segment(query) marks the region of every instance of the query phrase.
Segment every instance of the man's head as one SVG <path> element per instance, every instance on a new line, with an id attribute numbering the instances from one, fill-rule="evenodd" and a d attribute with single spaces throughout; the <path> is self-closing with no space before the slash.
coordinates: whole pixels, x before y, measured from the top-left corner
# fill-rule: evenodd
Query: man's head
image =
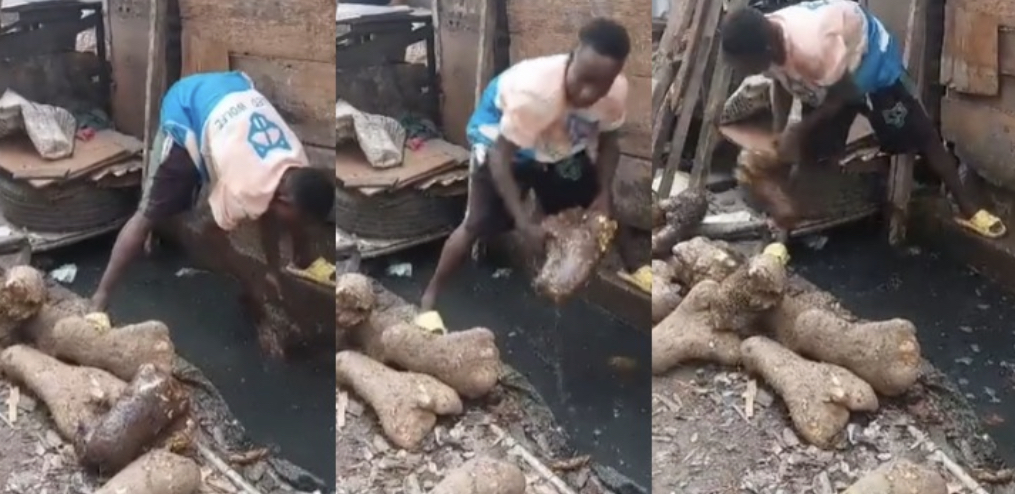
<path id="1" fill-rule="evenodd" d="M 783 61 L 783 51 L 780 41 L 781 35 L 777 27 L 771 23 L 761 11 L 748 7 L 744 7 L 733 11 L 726 15 L 721 28 L 721 42 L 724 53 L 727 58 L 736 69 L 750 75 L 762 73 L 770 67 L 773 63 L 777 64 Z"/>
<path id="2" fill-rule="evenodd" d="M 565 88 L 569 104 L 581 108 L 590 106 L 606 95 L 621 72 L 630 50 L 630 40 L 626 29 L 615 21 L 603 18 L 597 18 L 586 24 L 579 32 L 579 44 L 572 56 L 565 78 Z"/>
<path id="3" fill-rule="evenodd" d="M 329 173 L 322 169 L 310 167 L 289 168 L 284 174 L 270 207 L 272 214 L 282 222 L 292 224 L 308 221 L 324 222 L 334 205 L 335 191 L 335 184 Z"/>

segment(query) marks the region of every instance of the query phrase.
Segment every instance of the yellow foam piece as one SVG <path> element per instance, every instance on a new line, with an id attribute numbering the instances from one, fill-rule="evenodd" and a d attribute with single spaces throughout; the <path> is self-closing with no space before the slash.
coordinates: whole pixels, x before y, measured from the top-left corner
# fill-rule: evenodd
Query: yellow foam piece
<path id="1" fill-rule="evenodd" d="M 653 279 L 651 267 L 647 265 L 641 267 L 633 273 L 628 273 L 623 271 L 619 271 L 618 274 L 621 278 L 643 291 L 650 294 L 652 293 L 652 279 Z"/>
<path id="2" fill-rule="evenodd" d="M 309 266 L 302 270 L 290 265 L 287 269 L 290 273 L 312 282 L 324 285 L 334 286 L 335 282 L 332 278 L 336 271 L 335 265 L 322 258 L 318 258 Z"/>
<path id="3" fill-rule="evenodd" d="M 420 314 L 415 318 L 414 323 L 417 326 L 429 332 L 434 333 L 443 334 L 447 332 L 447 330 L 442 318 L 437 311 L 428 311 Z"/>
<path id="4" fill-rule="evenodd" d="M 767 245 L 763 251 L 763 255 L 767 255 L 776 258 L 784 265 L 788 264 L 790 257 L 787 247 L 783 244 L 778 242 Z"/>

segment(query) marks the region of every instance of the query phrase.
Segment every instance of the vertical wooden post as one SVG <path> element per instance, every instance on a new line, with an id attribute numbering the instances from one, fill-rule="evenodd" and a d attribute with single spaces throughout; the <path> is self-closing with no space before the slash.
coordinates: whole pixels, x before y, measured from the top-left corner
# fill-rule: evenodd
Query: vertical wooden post
<path id="1" fill-rule="evenodd" d="M 909 204 L 913 187 L 913 172 L 915 157 L 911 152 L 907 154 L 893 157 L 889 179 L 889 244 L 898 245 L 905 241 L 909 216 Z M 911 0 L 904 50 L 904 59 L 910 75 L 916 84 L 915 97 L 920 98 L 925 94 L 927 75 L 924 68 L 925 60 L 927 0 Z"/>
<path id="2" fill-rule="evenodd" d="M 143 140 L 144 144 L 143 155 L 142 181 L 146 180 L 151 158 L 151 150 L 155 133 L 158 128 L 160 104 L 165 89 L 166 59 L 166 30 L 168 23 L 168 0 L 150 0 L 149 9 L 149 39 L 145 105 L 145 124 Z"/>
<path id="3" fill-rule="evenodd" d="M 475 86 L 474 103 L 477 105 L 487 84 L 492 77 L 495 39 L 496 39 L 496 0 L 481 0 L 479 34 L 479 47 L 475 75 Z"/>

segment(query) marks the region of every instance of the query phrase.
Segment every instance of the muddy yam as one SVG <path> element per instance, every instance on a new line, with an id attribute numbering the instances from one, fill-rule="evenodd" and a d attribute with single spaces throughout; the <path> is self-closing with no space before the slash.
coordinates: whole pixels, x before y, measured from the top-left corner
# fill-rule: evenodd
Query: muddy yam
<path id="1" fill-rule="evenodd" d="M 98 329 L 83 317 L 74 316 L 62 319 L 50 327 L 36 326 L 37 334 L 32 335 L 37 347 L 48 354 L 73 363 L 105 370 L 125 381 L 131 381 L 142 365 L 149 364 L 164 372 L 171 372 L 176 356 L 168 327 L 160 321 L 148 321 L 107 330 Z"/>
<path id="2" fill-rule="evenodd" d="M 339 349 L 343 349 L 349 332 L 368 319 L 376 304 L 376 298 L 370 278 L 357 273 L 347 273 L 339 276 L 336 281 L 335 302 L 335 312 L 336 342 Z"/>
<path id="3" fill-rule="evenodd" d="M 608 249 L 616 233 L 618 223 L 602 215 L 588 213 L 576 208 L 545 218 L 542 225 L 549 234 L 546 249 L 546 258 L 534 282 L 537 291 L 559 304 L 585 285 L 593 276 L 596 268 Z"/>
<path id="4" fill-rule="evenodd" d="M 485 457 L 479 457 L 465 463 L 447 475 L 429 494 L 525 494 L 526 488 L 526 480 L 522 471 L 514 464 L 501 460 Z"/>
<path id="5" fill-rule="evenodd" d="M 673 197 L 660 200 L 658 210 L 662 212 L 665 219 L 664 224 L 652 234 L 652 258 L 665 258 L 669 256 L 673 247 L 678 243 L 691 237 L 706 215 L 708 208 L 708 196 L 706 191 L 695 189 L 686 189 Z"/>
<path id="6" fill-rule="evenodd" d="M 31 318 L 40 312 L 48 297 L 44 276 L 39 270 L 26 266 L 16 266 L 5 272 L 3 284 L 0 288 L 0 349 L 15 342 L 12 332 L 23 322 Z"/>
<path id="7" fill-rule="evenodd" d="M 162 450 L 153 450 L 133 462 L 117 474 L 93 494 L 196 494 L 200 488 L 202 482 L 200 468 L 195 462 L 187 458 Z"/>

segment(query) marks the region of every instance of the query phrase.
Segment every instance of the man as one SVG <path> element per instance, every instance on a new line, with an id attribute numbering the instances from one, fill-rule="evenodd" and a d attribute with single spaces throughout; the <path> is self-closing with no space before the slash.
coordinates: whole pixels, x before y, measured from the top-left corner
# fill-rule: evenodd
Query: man
<path id="1" fill-rule="evenodd" d="M 765 74 L 776 81 L 773 97 L 773 117 L 778 138 L 777 148 L 783 163 L 808 162 L 806 143 L 814 141 L 825 125 L 842 118 L 845 112 L 862 113 L 868 117 L 884 150 L 893 153 L 919 152 L 953 196 L 960 214 L 956 221 L 977 234 L 996 239 L 1006 234 L 1006 226 L 974 198 L 975 194 L 962 183 L 955 160 L 945 147 L 933 123 L 911 88 L 898 44 L 880 21 L 856 2 L 849 0 L 815 0 L 787 7 L 768 15 L 750 7 L 729 13 L 722 26 L 722 48 L 732 64 L 746 74 Z M 802 101 L 805 109 L 802 119 L 795 125 L 786 125 L 794 96 Z"/>
<path id="2" fill-rule="evenodd" d="M 487 238 L 515 229 L 520 233 L 526 248 L 535 251 L 541 250 L 550 232 L 544 231 L 536 219 L 526 213 L 523 203 L 525 192 L 533 191 L 544 214 L 551 215 L 572 207 L 581 207 L 609 215 L 611 207 L 611 186 L 619 159 L 618 130 L 625 120 L 628 83 L 621 73 L 630 50 L 630 39 L 624 27 L 609 19 L 594 19 L 580 30 L 578 44 L 572 52 L 525 60 L 509 68 L 490 82 L 483 94 L 468 124 L 467 132 L 472 148 L 470 187 L 465 219 L 446 241 L 435 273 L 422 297 L 420 325 L 437 327 L 442 324 L 434 309 L 436 298 L 451 274 L 467 257 L 477 239 Z"/>
<path id="3" fill-rule="evenodd" d="M 290 234 L 295 265 L 320 269 L 322 261 L 310 259 L 305 227 L 309 221 L 324 221 L 332 208 L 334 199 L 334 183 L 326 171 L 310 167 L 301 143 L 274 108 L 242 72 L 198 73 L 181 79 L 170 88 L 162 101 L 160 127 L 153 145 L 139 209 L 121 230 L 115 242 L 107 268 L 91 300 L 93 308 L 100 314 L 106 309 L 110 292 L 127 266 L 140 252 L 154 227 L 191 209 L 202 187 L 210 187 L 208 199 L 213 219 L 204 230 L 211 250 L 229 250 L 228 233 L 244 221 L 256 221 L 260 228 L 262 247 L 266 257 L 267 275 L 263 283 L 253 287 L 262 296 L 267 289 L 277 292 L 280 273 L 279 245 L 282 232 Z"/>

